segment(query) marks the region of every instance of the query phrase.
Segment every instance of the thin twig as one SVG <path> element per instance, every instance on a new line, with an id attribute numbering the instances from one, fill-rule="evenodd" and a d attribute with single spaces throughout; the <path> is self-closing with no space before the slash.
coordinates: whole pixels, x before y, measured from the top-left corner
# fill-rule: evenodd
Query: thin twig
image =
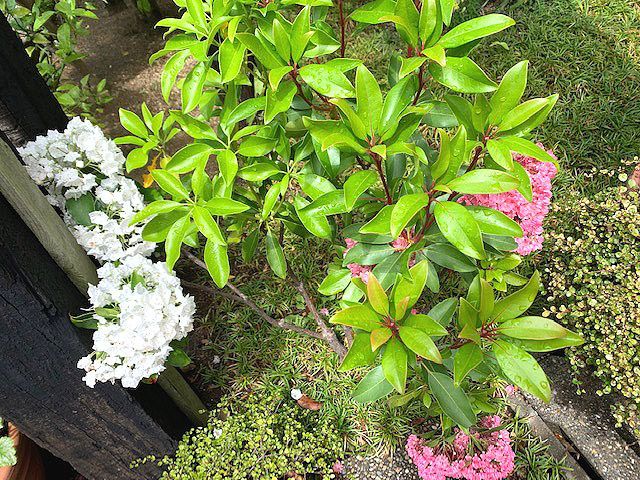
<path id="1" fill-rule="evenodd" d="M 386 200 L 387 205 L 392 205 L 393 201 L 387 182 L 382 166 L 382 157 L 372 151 L 370 154 L 374 161 L 385 192 Z"/>
<path id="2" fill-rule="evenodd" d="M 296 275 L 290 267 L 289 269 L 289 275 L 293 282 L 294 286 L 302 296 L 309 311 L 315 320 L 321 332 L 323 338 L 341 359 L 346 355 L 347 351 L 344 345 L 340 341 L 333 330 L 325 322 L 320 315 L 313 300 L 309 294 L 303 282 Z"/>
<path id="3" fill-rule="evenodd" d="M 234 293 L 227 292 L 221 289 L 214 289 L 207 286 L 185 281 L 181 281 L 185 286 L 215 295 L 219 295 L 244 305 L 248 307 L 264 320 L 273 326 L 303 334 L 317 339 L 324 340 L 324 336 L 317 332 L 285 322 L 284 319 L 276 319 L 272 317 L 264 310 L 258 306 L 247 296 L 232 284 L 228 282 L 226 287 Z M 206 270 L 206 264 L 194 255 L 189 252 L 184 252 L 191 262 Z"/>
<path id="4" fill-rule="evenodd" d="M 346 21 L 344 15 L 343 4 L 343 0 L 338 0 L 339 21 L 340 25 L 340 41 L 341 45 L 340 48 L 340 57 L 344 58 L 346 49 L 346 42 L 345 27 Z"/>

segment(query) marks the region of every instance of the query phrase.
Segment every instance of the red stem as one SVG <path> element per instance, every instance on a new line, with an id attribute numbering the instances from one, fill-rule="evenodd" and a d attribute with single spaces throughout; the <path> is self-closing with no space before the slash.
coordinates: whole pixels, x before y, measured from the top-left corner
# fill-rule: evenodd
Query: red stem
<path id="1" fill-rule="evenodd" d="M 386 179 L 385 175 L 382 168 L 382 157 L 374 152 L 369 152 L 374 161 L 377 170 L 382 182 L 385 193 L 387 205 L 391 205 L 393 202 L 392 198 Z"/>
<path id="2" fill-rule="evenodd" d="M 343 5 L 343 0 L 338 0 L 339 21 L 340 25 L 340 32 L 341 36 L 340 41 L 340 57 L 344 58 L 346 49 L 346 38 L 345 29 L 346 21 L 344 16 Z"/>

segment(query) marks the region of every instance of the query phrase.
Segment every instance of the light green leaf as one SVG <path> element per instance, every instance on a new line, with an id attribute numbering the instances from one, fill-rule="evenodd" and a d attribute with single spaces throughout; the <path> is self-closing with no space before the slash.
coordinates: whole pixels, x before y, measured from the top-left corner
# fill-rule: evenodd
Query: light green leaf
<path id="1" fill-rule="evenodd" d="M 184 67 L 186 61 L 190 54 L 189 50 L 184 50 L 175 54 L 168 60 L 163 68 L 161 76 L 161 87 L 162 95 L 166 103 L 169 102 L 169 97 L 173 87 L 180 72 Z"/>
<path id="2" fill-rule="evenodd" d="M 216 284 L 219 288 L 223 288 L 226 284 L 230 273 L 230 268 L 226 245 L 222 245 L 209 239 L 205 244 L 204 255 L 204 259 L 209 273 Z"/>
<path id="3" fill-rule="evenodd" d="M 235 214 L 243 212 L 249 209 L 250 207 L 238 201 L 224 197 L 213 197 L 205 205 L 206 208 L 212 215 L 223 216 Z"/>
<path id="4" fill-rule="evenodd" d="M 526 316 L 513 319 L 507 320 L 500 325 L 498 331 L 503 334 L 513 338 L 528 340 L 548 340 L 562 338 L 567 335 L 568 330 L 555 322 L 547 318 L 536 316 Z"/>
<path id="5" fill-rule="evenodd" d="M 194 143 L 184 147 L 179 150 L 172 156 L 170 161 L 166 164 L 165 169 L 170 172 L 178 174 L 188 173 L 196 168 L 204 159 L 205 162 L 213 152 L 213 148 L 206 144 L 202 143 Z"/>
<path id="6" fill-rule="evenodd" d="M 517 189 L 520 183 L 518 178 L 511 174 L 499 170 L 485 169 L 476 169 L 466 173 L 461 176 L 454 179 L 447 183 L 447 187 L 456 192 L 467 194 L 493 194 L 502 193 Z"/>
<path id="7" fill-rule="evenodd" d="M 522 237 L 523 233 L 520 225 L 499 211 L 488 207 L 474 206 L 469 206 L 468 210 L 474 218 L 480 227 L 482 233 L 497 235 L 518 237 Z"/>
<path id="8" fill-rule="evenodd" d="M 385 316 L 389 316 L 389 301 L 386 293 L 378 281 L 373 273 L 370 272 L 367 283 L 367 298 L 373 309 L 379 314 Z"/>
<path id="9" fill-rule="evenodd" d="M 558 168 L 559 166 L 557 160 L 541 147 L 531 141 L 521 137 L 511 136 L 507 136 L 501 137 L 497 141 L 505 145 L 509 149 L 518 153 L 535 158 L 540 161 L 553 163 Z"/>
<path id="10" fill-rule="evenodd" d="M 332 271 L 327 275 L 318 288 L 320 294 L 330 296 L 343 291 L 349 284 L 351 280 L 351 271 L 345 268 L 337 269 Z"/>
<path id="11" fill-rule="evenodd" d="M 355 91 L 352 85 L 344 74 L 339 70 L 326 64 L 309 64 L 299 69 L 299 73 L 303 80 L 312 88 L 319 93 L 328 97 L 345 98 L 350 98 L 355 95 Z"/>
<path id="12" fill-rule="evenodd" d="M 344 195 L 345 205 L 349 212 L 352 209 L 360 195 L 363 193 L 378 181 L 378 177 L 377 173 L 371 170 L 365 170 L 363 171 L 359 171 L 349 177 L 344 184 Z"/>
<path id="13" fill-rule="evenodd" d="M 532 276 L 528 283 L 521 289 L 506 297 L 495 302 L 495 306 L 490 318 L 496 322 L 503 322 L 506 320 L 516 318 L 526 312 L 533 303 L 540 289 L 540 275 L 537 270 Z"/>
<path id="14" fill-rule="evenodd" d="M 429 315 L 419 314 L 410 314 L 402 324 L 404 326 L 410 327 L 421 331 L 430 336 L 443 336 L 449 334 L 444 326 Z M 448 322 L 456 309 L 457 303 L 454 298 L 453 300 L 452 307 L 449 312 L 449 319 L 439 317 L 444 323 L 445 319 Z"/>
<path id="15" fill-rule="evenodd" d="M 467 57 L 447 57 L 445 67 L 433 62 L 429 66 L 429 70 L 435 80 L 454 91 L 462 93 L 484 93 L 496 90 L 497 86 L 472 60 Z"/>
<path id="16" fill-rule="evenodd" d="M 354 368 L 371 365 L 374 361 L 377 355 L 371 348 L 370 344 L 369 333 L 355 333 L 353 342 L 348 352 L 338 370 L 341 372 L 345 372 L 353 369 Z"/>
<path id="17" fill-rule="evenodd" d="M 222 83 L 226 83 L 236 78 L 240 72 L 244 61 L 244 55 L 246 50 L 243 44 L 239 41 L 233 42 L 228 38 L 222 42 L 219 48 L 219 59 L 221 79 Z"/>
<path id="18" fill-rule="evenodd" d="M 515 24 L 514 20 L 502 14 L 490 14 L 475 18 L 458 25 L 442 36 L 438 43 L 445 48 L 454 48 L 469 43 L 473 41 L 496 33 Z"/>
<path id="19" fill-rule="evenodd" d="M 280 84 L 277 90 L 267 89 L 266 96 L 265 115 L 264 120 L 267 125 L 269 123 L 280 113 L 286 112 L 290 107 L 297 90 L 296 87 L 292 81 L 287 81 Z"/>
<path id="20" fill-rule="evenodd" d="M 379 122 L 382 109 L 382 96 L 378 82 L 368 69 L 363 65 L 359 65 L 356 71 L 356 86 L 355 93 L 357 101 L 357 112 L 369 133 L 372 134 L 378 131 Z"/>
<path id="21" fill-rule="evenodd" d="M 519 387 L 546 402 L 549 402 L 551 398 L 551 390 L 549 382 L 544 372 L 540 366 L 530 354 L 518 347 L 506 341 L 498 340 L 493 343 L 493 351 L 497 361 L 501 369 L 507 378 Z"/>
<path id="22" fill-rule="evenodd" d="M 404 394 L 407 376 L 407 366 L 408 356 L 404 346 L 397 338 L 393 337 L 387 343 L 382 358 L 382 367 L 385 379 L 400 393 Z"/>
<path id="23" fill-rule="evenodd" d="M 133 216 L 130 222 L 130 225 L 140 222 L 145 219 L 151 216 L 165 213 L 170 212 L 174 210 L 179 207 L 184 206 L 181 203 L 169 200 L 158 200 L 149 204 L 144 208 Z"/>
<path id="24" fill-rule="evenodd" d="M 177 176 L 172 173 L 165 170 L 156 169 L 152 171 L 153 178 L 163 190 L 173 196 L 174 199 L 179 200 L 188 198 L 190 195 Z"/>
<path id="25" fill-rule="evenodd" d="M 497 89 L 490 99 L 491 111 L 489 118 L 489 124 L 494 125 L 499 124 L 506 113 L 515 108 L 519 103 L 527 84 L 528 61 L 524 60 L 509 69 L 503 77 Z"/>
<path id="26" fill-rule="evenodd" d="M 226 245 L 226 242 L 217 223 L 213 218 L 209 210 L 200 206 L 194 206 L 192 211 L 193 219 L 199 230 L 210 242 L 220 245 Z"/>
<path id="27" fill-rule="evenodd" d="M 399 327 L 399 335 L 403 343 L 412 351 L 421 357 L 437 363 L 442 363 L 442 357 L 437 347 L 429 335 L 419 329 L 404 325 Z"/>
<path id="28" fill-rule="evenodd" d="M 366 305 L 354 305 L 338 312 L 332 316 L 329 323 L 349 326 L 370 332 L 376 328 L 380 327 L 380 317 L 376 312 Z"/>
<path id="29" fill-rule="evenodd" d="M 368 222 L 360 228 L 359 232 L 364 234 L 368 233 L 384 235 L 389 235 L 390 231 L 390 219 L 395 205 L 387 205 L 380 210 L 373 219 Z"/>
<path id="30" fill-rule="evenodd" d="M 416 193 L 402 196 L 393 207 L 390 218 L 390 233 L 393 238 L 397 238 L 404 229 L 418 212 L 429 204 L 429 196 L 425 193 Z"/>
<path id="31" fill-rule="evenodd" d="M 120 122 L 124 128 L 133 134 L 139 137 L 143 138 L 147 138 L 149 134 L 147 128 L 142 120 L 135 113 L 125 109 L 119 108 L 119 114 Z"/>
<path id="32" fill-rule="evenodd" d="M 200 62 L 191 70 L 184 80 L 181 91 L 182 109 L 183 113 L 189 113 L 197 107 L 202 95 L 202 92 L 206 78 L 207 71 L 209 70 L 208 64 L 204 62 Z"/>
<path id="33" fill-rule="evenodd" d="M 181 247 L 183 240 L 190 225 L 190 216 L 184 216 L 175 222 L 168 231 L 165 243 L 166 264 L 169 271 L 172 271 L 174 266 L 180 255 Z"/>
<path id="34" fill-rule="evenodd" d="M 513 160 L 512 156 L 511 151 L 508 145 L 500 139 L 496 140 L 491 139 L 487 141 L 486 147 L 489 153 L 494 161 L 499 165 L 507 170 L 512 171 L 514 167 L 513 166 Z"/>

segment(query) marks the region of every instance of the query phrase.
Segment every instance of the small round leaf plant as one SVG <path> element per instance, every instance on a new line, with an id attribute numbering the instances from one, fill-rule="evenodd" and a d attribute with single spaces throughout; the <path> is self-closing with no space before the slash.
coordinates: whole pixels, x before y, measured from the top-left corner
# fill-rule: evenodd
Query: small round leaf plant
<path id="1" fill-rule="evenodd" d="M 264 0 L 175 0 L 183 12 L 180 18 L 164 19 L 157 24 L 170 30 L 166 46 L 151 59 L 169 55 L 160 80 L 166 101 L 176 85 L 181 94 L 181 109 L 153 116 L 145 106 L 142 119 L 132 112 L 121 111 L 122 124 L 132 135 L 118 141 L 135 145 L 128 158 L 128 169 L 147 167 L 163 195 L 136 215 L 134 222 L 148 219 L 142 237 L 164 244 L 169 269 L 182 254 L 207 269 L 221 293 L 254 309 L 272 324 L 325 340 L 341 358 L 343 372 L 360 366 L 370 369 L 352 395 L 359 402 L 371 402 L 396 392 L 391 401 L 397 405 L 416 398 L 451 425 L 471 427 L 480 411 L 487 410 L 495 379 L 504 379 L 547 401 L 551 394 L 548 379 L 531 354 L 579 344 L 582 338 L 546 318 L 525 315 L 540 287 L 538 272 L 528 280 L 513 271 L 522 259 L 512 252 L 522 231 L 518 223 L 495 209 L 459 203 L 462 195 L 493 194 L 516 190 L 531 202 L 531 181 L 525 169 L 511 157 L 514 152 L 548 163 L 556 160 L 531 139 L 531 132 L 543 122 L 557 101 L 557 95 L 523 101 L 528 62 L 517 63 L 496 84 L 468 55 L 482 39 L 515 24 L 510 17 L 493 13 L 452 26 L 453 0 L 378 0 L 346 13 L 340 0 Z M 248 262 L 263 252 L 274 275 L 293 282 L 318 326 L 317 332 L 273 319 L 229 281 L 231 258 Z M 286 236 L 319 237 L 336 246 L 348 242 L 344 256 L 331 264 L 318 292 L 337 298 L 341 309 L 326 323 L 306 285 L 300 281 L 282 246 Z M 372 24 L 392 24 L 406 45 L 404 54 L 389 58 L 388 91 L 384 95 L 378 81 L 360 59 L 344 57 L 353 23 L 352 35 Z M 454 273 L 468 291 L 463 298 L 450 297 L 420 314 L 415 307 L 426 304 L 440 286 L 440 277 Z M 180 130 L 193 140 L 171 155 L 166 142 Z M 451 92 L 436 99 L 429 86 L 441 84 Z"/>

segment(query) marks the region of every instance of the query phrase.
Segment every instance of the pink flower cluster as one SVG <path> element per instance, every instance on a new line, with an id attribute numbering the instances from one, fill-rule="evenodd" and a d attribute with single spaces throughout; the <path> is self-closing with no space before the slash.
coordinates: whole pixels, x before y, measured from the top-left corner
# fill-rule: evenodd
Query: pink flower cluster
<path id="1" fill-rule="evenodd" d="M 499 416 L 487 416 L 481 420 L 480 425 L 484 430 L 470 432 L 471 437 L 462 431 L 458 431 L 451 445 L 433 448 L 424 444 L 422 440 L 414 434 L 407 439 L 406 450 L 413 463 L 417 466 L 420 478 L 427 480 L 445 480 L 449 478 L 471 480 L 503 480 L 511 474 L 514 468 L 515 455 L 511 447 L 509 431 L 496 429 L 502 424 Z M 487 446 L 481 451 L 477 445 Z"/>
<path id="2" fill-rule="evenodd" d="M 557 172 L 555 165 L 549 162 L 541 162 L 534 158 L 515 153 L 512 158 L 524 167 L 531 179 L 533 195 L 532 201 L 528 202 L 517 190 L 499 194 L 486 194 L 466 195 L 461 198 L 461 202 L 466 204 L 490 207 L 500 211 L 517 222 L 523 229 L 523 237 L 515 239 L 518 245 L 516 252 L 521 255 L 527 255 L 542 248 L 543 238 L 543 221 L 548 212 L 552 194 L 551 189 L 551 183 Z M 552 157 L 556 158 L 550 149 L 548 152 Z M 542 148 L 544 148 L 541 144 L 537 144 Z"/>
<path id="3" fill-rule="evenodd" d="M 351 271 L 352 277 L 360 277 L 364 284 L 368 282 L 369 273 L 372 271 L 375 265 L 366 266 L 355 263 L 348 263 L 347 268 Z M 412 245 L 412 241 L 410 237 L 410 232 L 404 231 L 399 237 L 390 244 L 394 249 L 396 251 L 404 251 Z M 345 238 L 346 250 L 345 248 L 344 255 L 359 242 L 350 238 Z M 409 265 L 411 266 L 413 260 L 409 260 Z"/>

